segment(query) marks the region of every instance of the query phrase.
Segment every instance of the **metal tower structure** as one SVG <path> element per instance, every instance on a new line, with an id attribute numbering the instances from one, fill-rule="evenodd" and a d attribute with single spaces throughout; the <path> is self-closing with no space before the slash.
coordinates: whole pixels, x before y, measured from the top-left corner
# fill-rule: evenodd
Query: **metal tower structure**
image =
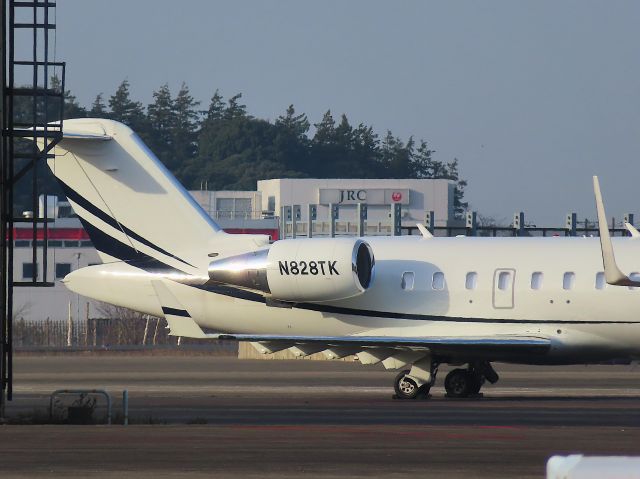
<path id="1" fill-rule="evenodd" d="M 55 39 L 55 2 L 47 0 L 24 1 L 2 0 L 2 45 L 2 94 L 0 168 L 0 273 L 2 284 L 0 292 L 0 417 L 4 417 L 6 402 L 12 399 L 13 385 L 13 353 L 12 334 L 13 312 L 13 289 L 20 286 L 45 287 L 54 284 L 47 279 L 47 222 L 49 221 L 45 194 L 41 205 L 39 200 L 42 189 L 39 172 L 48 158 L 53 158 L 52 150 L 62 137 L 65 63 L 50 61 L 50 48 Z M 15 281 L 13 267 L 14 229 L 17 223 L 32 230 L 32 274 L 28 281 Z M 18 192 L 23 200 L 27 194 L 32 212 L 22 215 L 16 213 L 16 200 Z"/>

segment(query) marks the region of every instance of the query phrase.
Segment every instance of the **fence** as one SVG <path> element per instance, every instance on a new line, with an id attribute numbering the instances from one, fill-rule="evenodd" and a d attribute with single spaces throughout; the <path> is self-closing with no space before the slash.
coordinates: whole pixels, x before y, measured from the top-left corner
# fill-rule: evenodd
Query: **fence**
<path id="1" fill-rule="evenodd" d="M 13 339 L 15 348 L 25 350 L 42 348 L 59 349 L 71 348 L 78 349 L 120 349 L 182 347 L 189 347 L 197 346 L 213 350 L 226 351 L 233 354 L 237 349 L 235 342 L 219 342 L 205 341 L 169 336 L 163 319 L 152 317 L 142 317 L 140 318 L 94 318 L 72 321 L 62 320 L 28 321 L 23 319 L 15 320 L 13 326 Z"/>
<path id="2" fill-rule="evenodd" d="M 403 216 L 402 204 L 396 203 L 389 205 L 389 221 L 367 220 L 368 205 L 364 203 L 356 203 L 355 217 L 351 221 L 337 220 L 341 205 L 329 203 L 327 217 L 319 220 L 317 213 L 319 204 L 308 204 L 304 215 L 302 205 L 283 205 L 278 218 L 280 239 L 288 238 L 322 236 L 393 236 L 420 234 L 415 219 L 410 221 Z M 576 213 L 567 213 L 564 226 L 539 226 L 525 223 L 525 212 L 515 212 L 512 223 L 508 226 L 480 224 L 478 213 L 471 210 L 465 214 L 463 219 L 447 220 L 448 226 L 436 226 L 435 211 L 426 211 L 424 221 L 419 221 L 435 236 L 483 236 L 500 237 L 599 236 L 598 223 L 587 219 L 579 221 Z M 630 236 L 624 223 L 634 224 L 634 214 L 628 212 L 619 223 L 612 217 L 609 229 L 612 236 Z"/>

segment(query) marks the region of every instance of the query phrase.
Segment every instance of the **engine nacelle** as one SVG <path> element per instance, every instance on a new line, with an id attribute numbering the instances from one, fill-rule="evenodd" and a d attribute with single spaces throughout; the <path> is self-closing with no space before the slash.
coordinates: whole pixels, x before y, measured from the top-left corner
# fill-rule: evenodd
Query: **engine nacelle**
<path id="1" fill-rule="evenodd" d="M 209 266 L 209 277 L 213 282 L 238 286 L 270 293 L 273 298 L 285 301 L 299 302 L 304 301 L 317 302 L 337 300 L 359 295 L 368 289 L 373 281 L 375 260 L 371 248 L 363 239 L 353 238 L 312 238 L 310 239 L 293 239 L 277 241 L 267 249 L 212 261 Z"/>

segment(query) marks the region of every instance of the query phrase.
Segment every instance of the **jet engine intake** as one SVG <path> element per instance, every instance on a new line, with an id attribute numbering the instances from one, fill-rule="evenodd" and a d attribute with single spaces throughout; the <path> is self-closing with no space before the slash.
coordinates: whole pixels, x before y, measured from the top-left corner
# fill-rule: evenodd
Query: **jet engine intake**
<path id="1" fill-rule="evenodd" d="M 211 261 L 208 272 L 210 280 L 215 283 L 231 285 L 264 292 L 279 300 L 297 302 L 305 301 L 314 302 L 332 301 L 356 296 L 365 292 L 373 282 L 375 262 L 371 247 L 363 239 L 353 238 L 312 238 L 310 239 L 292 239 L 277 241 L 268 248 L 257 251 Z"/>

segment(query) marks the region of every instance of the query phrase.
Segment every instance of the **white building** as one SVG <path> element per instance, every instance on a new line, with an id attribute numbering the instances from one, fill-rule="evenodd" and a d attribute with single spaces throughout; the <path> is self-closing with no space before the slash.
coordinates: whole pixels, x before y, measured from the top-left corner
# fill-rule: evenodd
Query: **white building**
<path id="1" fill-rule="evenodd" d="M 57 320 L 67 319 L 70 311 L 73 320 L 84 319 L 88 313 L 91 318 L 104 317 L 100 303 L 71 292 L 62 284 L 61 279 L 71 271 L 100 262 L 97 252 L 77 218 L 62 218 L 57 220 L 48 229 L 47 267 L 46 276 L 43 268 L 42 245 L 43 232 L 39 228 L 36 252 L 37 256 L 34 268 L 31 229 L 17 227 L 14 231 L 14 240 L 13 277 L 15 282 L 31 282 L 35 273 L 37 281 L 46 281 L 54 284 L 49 287 L 15 287 L 14 292 L 14 318 L 32 321 Z"/>
<path id="2" fill-rule="evenodd" d="M 262 209 L 278 216 L 282 206 L 301 205 L 301 221 L 307 221 L 307 204 L 318 204 L 317 219 L 329 217 L 329 204 L 339 205 L 339 221 L 356 221 L 356 204 L 361 203 L 367 204 L 367 220 L 371 223 L 389 221 L 391 205 L 399 202 L 402 206 L 402 225 L 411 226 L 418 222 L 424 223 L 426 214 L 430 211 L 434 212 L 436 226 L 448 226 L 454 219 L 454 203 L 455 183 L 449 180 L 435 179 L 273 179 L 258 181 L 257 190 L 261 195 Z"/>

